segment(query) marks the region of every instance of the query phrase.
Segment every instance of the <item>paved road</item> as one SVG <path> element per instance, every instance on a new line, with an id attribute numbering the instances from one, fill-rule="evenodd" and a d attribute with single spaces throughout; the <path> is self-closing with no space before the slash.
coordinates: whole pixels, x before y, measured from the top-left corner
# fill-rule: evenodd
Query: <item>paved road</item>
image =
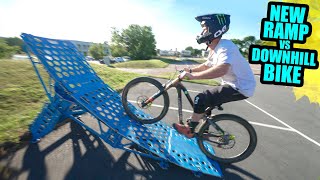
<path id="1" fill-rule="evenodd" d="M 287 179 L 293 180 L 310 179 L 318 180 L 320 176 L 320 132 L 320 109 L 318 105 L 310 104 L 306 98 L 296 101 L 291 88 L 286 88 L 282 86 L 273 86 L 258 84 L 255 96 L 245 101 L 234 102 L 223 105 L 225 113 L 233 113 L 244 117 L 254 125 L 258 135 L 258 144 L 256 150 L 248 159 L 230 166 L 221 166 L 226 179 L 272 179 L 276 180 Z M 67 123 L 44 138 L 40 143 L 28 145 L 7 158 L 0 160 L 2 166 L 8 167 L 7 171 L 13 175 L 13 179 L 122 179 L 176 179 L 180 178 L 189 179 L 196 179 L 190 171 L 173 165 L 167 170 L 162 170 L 155 161 L 113 148 L 103 142 L 74 123 Z M 192 96 L 209 87 L 202 85 L 185 83 Z M 177 110 L 170 110 L 164 121 L 171 123 L 177 119 Z M 171 107 L 177 107 L 175 91 L 170 89 Z M 217 179 L 205 175 L 200 179 Z M 90 121 L 93 117 L 85 116 L 83 118 Z M 189 112 L 184 112 L 185 117 L 190 116 Z M 185 106 L 184 109 L 191 110 L 190 106 Z"/>

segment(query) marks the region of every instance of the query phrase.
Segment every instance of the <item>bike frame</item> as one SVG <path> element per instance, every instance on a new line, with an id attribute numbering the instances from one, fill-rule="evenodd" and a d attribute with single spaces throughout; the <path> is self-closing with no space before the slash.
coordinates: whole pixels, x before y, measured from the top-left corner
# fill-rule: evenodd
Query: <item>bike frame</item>
<path id="1" fill-rule="evenodd" d="M 176 79 L 164 87 L 165 91 L 166 91 L 171 88 L 174 87 L 176 88 L 178 95 L 178 119 L 180 124 L 183 124 L 183 120 L 182 105 L 182 91 L 184 95 L 185 95 L 189 102 L 192 107 L 193 107 L 194 104 L 186 87 L 180 82 L 183 81 L 178 78 L 176 78 Z"/>
<path id="2" fill-rule="evenodd" d="M 193 109 L 194 102 L 193 104 L 193 102 L 188 91 L 185 86 L 181 83 L 182 79 L 178 78 L 175 79 L 164 84 L 162 84 L 163 89 L 160 90 L 149 98 L 140 104 L 143 107 L 147 106 L 159 97 L 165 92 L 169 90 L 170 88 L 175 87 L 177 91 L 178 95 L 178 119 L 180 124 L 184 124 L 183 122 L 182 103 L 182 97 L 181 93 L 183 92 L 187 98 L 189 102 Z M 222 136 L 225 135 L 225 131 L 217 124 L 215 122 L 209 121 L 210 125 L 222 133 Z M 205 114 L 204 118 L 206 122 L 211 115 L 211 111 L 216 107 L 209 107 L 205 110 L 204 114 Z M 217 136 L 210 133 L 210 136 L 215 137 L 221 137 L 221 135 L 219 135 Z M 219 104 L 217 107 L 218 110 L 222 110 L 222 108 Z"/>
<path id="3" fill-rule="evenodd" d="M 153 95 L 148 99 L 144 102 L 141 103 L 142 107 L 144 107 L 151 103 L 160 96 L 166 91 L 168 91 L 170 88 L 175 87 L 177 91 L 178 95 L 178 119 L 180 124 L 183 124 L 182 102 L 182 91 L 184 95 L 185 95 L 193 109 L 194 104 L 190 95 L 188 91 L 185 86 L 181 83 L 182 79 L 178 78 L 177 78 L 169 82 L 168 84 L 164 84 L 163 87 L 164 89 L 159 91 Z M 213 108 L 211 107 L 210 107 L 205 110 L 206 117 L 209 117 Z M 224 132 L 217 124 L 213 123 L 212 125 L 219 130 L 223 132 Z"/>

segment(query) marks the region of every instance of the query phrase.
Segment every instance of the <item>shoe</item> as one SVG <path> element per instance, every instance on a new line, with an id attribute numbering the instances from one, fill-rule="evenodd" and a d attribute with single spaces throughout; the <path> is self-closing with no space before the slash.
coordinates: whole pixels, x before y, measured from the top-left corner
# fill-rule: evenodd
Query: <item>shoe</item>
<path id="1" fill-rule="evenodd" d="M 173 126 L 180 134 L 182 134 L 188 138 L 193 138 L 195 134 L 193 133 L 188 125 L 178 124 L 179 123 L 174 123 Z"/>

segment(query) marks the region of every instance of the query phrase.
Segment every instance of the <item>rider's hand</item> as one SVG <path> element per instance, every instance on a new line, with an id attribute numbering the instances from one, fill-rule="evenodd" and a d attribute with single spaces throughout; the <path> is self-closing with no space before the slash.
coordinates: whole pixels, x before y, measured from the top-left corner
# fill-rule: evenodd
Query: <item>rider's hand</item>
<path id="1" fill-rule="evenodd" d="M 179 79 L 185 79 L 190 80 L 194 79 L 193 75 L 190 73 L 186 71 L 182 72 L 180 75 L 179 73 L 179 77 L 178 75 Z"/>
<path id="2" fill-rule="evenodd" d="M 185 67 L 183 70 L 190 73 L 190 67 Z"/>

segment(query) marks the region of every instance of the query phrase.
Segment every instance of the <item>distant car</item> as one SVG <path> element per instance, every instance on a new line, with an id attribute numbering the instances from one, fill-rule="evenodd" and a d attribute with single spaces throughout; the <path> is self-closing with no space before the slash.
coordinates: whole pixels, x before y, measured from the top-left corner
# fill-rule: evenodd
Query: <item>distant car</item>
<path id="1" fill-rule="evenodd" d="M 122 57 L 124 61 L 128 61 L 132 59 L 128 56 L 124 56 Z"/>
<path id="2" fill-rule="evenodd" d="M 90 56 L 86 56 L 86 60 L 89 61 L 95 60 L 94 59 L 94 58 Z"/>
<path id="3" fill-rule="evenodd" d="M 124 59 L 121 57 L 116 57 L 113 59 L 116 63 L 123 62 L 124 62 Z"/>

